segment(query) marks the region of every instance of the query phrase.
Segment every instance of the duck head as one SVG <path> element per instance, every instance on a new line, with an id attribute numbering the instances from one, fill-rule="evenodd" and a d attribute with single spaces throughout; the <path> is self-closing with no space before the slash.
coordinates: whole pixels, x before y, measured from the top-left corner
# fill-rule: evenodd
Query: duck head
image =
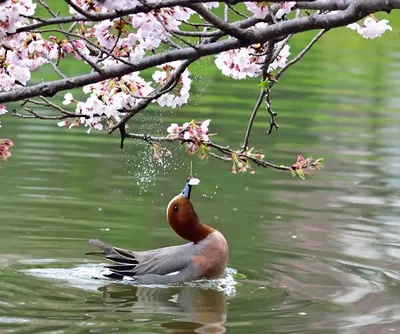
<path id="1" fill-rule="evenodd" d="M 167 208 L 167 217 L 170 225 L 178 235 L 187 240 L 197 243 L 205 238 L 215 230 L 210 227 L 201 223 L 190 200 L 192 185 L 189 183 L 190 179 L 188 179 L 182 192 L 171 200 Z"/>

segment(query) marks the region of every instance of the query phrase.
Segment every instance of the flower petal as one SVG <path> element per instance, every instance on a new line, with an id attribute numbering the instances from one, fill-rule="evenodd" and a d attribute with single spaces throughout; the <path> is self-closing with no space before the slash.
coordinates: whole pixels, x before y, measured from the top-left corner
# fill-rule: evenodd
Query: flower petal
<path id="1" fill-rule="evenodd" d="M 189 182 L 187 183 L 190 185 L 198 185 L 200 182 L 200 180 L 196 178 L 190 178 Z"/>

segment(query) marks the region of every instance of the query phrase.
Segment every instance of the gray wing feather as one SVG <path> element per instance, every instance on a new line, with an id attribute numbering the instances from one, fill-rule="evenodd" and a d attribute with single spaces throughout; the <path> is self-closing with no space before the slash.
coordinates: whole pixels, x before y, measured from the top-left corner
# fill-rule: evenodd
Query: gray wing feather
<path id="1" fill-rule="evenodd" d="M 109 276 L 115 278 L 121 278 L 124 276 L 138 276 L 151 274 L 158 275 L 167 275 L 174 272 L 179 272 L 190 266 L 191 268 L 191 257 L 197 253 L 197 244 L 189 243 L 183 245 L 167 247 L 146 251 L 130 251 L 114 247 L 98 240 L 90 240 L 89 243 L 101 249 L 104 252 L 92 252 L 87 254 L 92 255 L 100 255 L 107 259 L 117 263 L 117 265 L 107 267 L 114 273 Z"/>

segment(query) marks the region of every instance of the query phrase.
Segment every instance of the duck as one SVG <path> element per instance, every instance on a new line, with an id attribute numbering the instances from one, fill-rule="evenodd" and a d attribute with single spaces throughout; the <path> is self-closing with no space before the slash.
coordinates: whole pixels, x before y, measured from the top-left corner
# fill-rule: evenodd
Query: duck
<path id="1" fill-rule="evenodd" d="M 113 279 L 123 279 L 128 277 L 141 284 L 156 284 L 167 285 L 202 279 L 210 279 L 220 277 L 225 274 L 228 261 L 228 244 L 222 233 L 212 227 L 201 222 L 190 199 L 193 183 L 192 178 L 188 178 L 182 192 L 173 198 L 167 206 L 167 219 L 170 226 L 179 236 L 190 242 L 184 244 L 143 251 L 128 250 L 111 246 L 97 239 L 88 240 L 90 244 L 99 248 L 103 252 L 90 252 L 86 254 L 100 256 L 114 263 L 106 266 L 110 273 L 104 274 L 104 276 Z"/>

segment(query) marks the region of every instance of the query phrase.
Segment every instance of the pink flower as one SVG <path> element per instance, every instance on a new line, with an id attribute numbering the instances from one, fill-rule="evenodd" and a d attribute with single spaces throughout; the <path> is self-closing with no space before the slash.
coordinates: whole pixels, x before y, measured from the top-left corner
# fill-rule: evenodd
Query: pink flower
<path id="1" fill-rule="evenodd" d="M 256 18 L 264 19 L 268 13 L 269 12 L 268 9 L 267 2 L 265 1 L 260 3 L 254 2 L 245 2 L 245 4 L 248 10 L 252 12 Z"/>
<path id="2" fill-rule="evenodd" d="M 293 1 L 291 2 L 282 2 L 280 5 L 280 9 L 277 11 L 276 16 L 277 19 L 281 19 L 283 15 L 290 13 L 292 9 L 292 7 L 294 7 L 296 3 L 297 2 Z"/>
<path id="3" fill-rule="evenodd" d="M 75 101 L 72 94 L 70 93 L 66 93 L 64 96 L 64 101 L 62 103 L 63 105 L 67 105 L 73 102 L 75 102 Z"/>
<path id="4" fill-rule="evenodd" d="M 7 110 L 5 106 L 4 105 L 0 105 L 0 115 L 5 115 L 3 114 L 7 113 Z"/>
<path id="5" fill-rule="evenodd" d="M 200 180 L 196 178 L 190 177 L 190 179 L 188 183 L 190 184 L 188 185 L 198 185 L 200 182 Z"/>
<path id="6" fill-rule="evenodd" d="M 167 132 L 170 134 L 175 134 L 179 132 L 179 127 L 177 123 L 171 123 L 171 125 L 167 128 Z"/>
<path id="7" fill-rule="evenodd" d="M 203 121 L 201 124 L 201 128 L 202 132 L 206 134 L 207 132 L 208 134 L 208 128 L 210 124 L 211 120 L 210 119 Z"/>
<path id="8" fill-rule="evenodd" d="M 13 147 L 14 143 L 10 139 L 2 138 L 4 139 L 0 139 L 0 160 L 6 161 L 11 155 L 11 151 L 10 153 L 9 148 Z"/>
<path id="9" fill-rule="evenodd" d="M 373 39 L 379 37 L 381 37 L 386 30 L 388 30 L 392 31 L 392 27 L 386 23 L 390 22 L 387 20 L 378 20 L 370 16 L 368 16 L 364 21 L 363 25 L 361 26 L 356 22 L 348 25 L 346 26 L 350 29 L 355 30 L 362 36 L 367 39 Z"/>
<path id="10" fill-rule="evenodd" d="M 181 127 L 177 123 L 173 123 L 168 127 L 167 132 L 169 133 L 168 137 L 180 138 L 186 141 L 184 144 L 188 149 L 189 154 L 193 154 L 197 152 L 200 158 L 202 159 L 207 157 L 209 148 L 207 144 L 209 140 L 208 132 L 208 128 L 211 120 L 206 120 L 202 122 L 197 122 L 193 121 L 184 123 Z"/>
<path id="11" fill-rule="evenodd" d="M 56 124 L 60 127 L 63 127 L 69 125 L 70 123 L 70 121 L 68 120 L 64 120 L 59 122 Z"/>

